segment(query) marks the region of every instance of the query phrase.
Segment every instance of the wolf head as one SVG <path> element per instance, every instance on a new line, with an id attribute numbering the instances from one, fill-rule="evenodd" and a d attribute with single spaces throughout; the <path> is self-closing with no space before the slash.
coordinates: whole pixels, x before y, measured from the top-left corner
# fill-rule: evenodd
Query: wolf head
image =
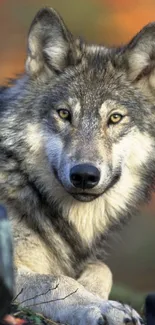
<path id="1" fill-rule="evenodd" d="M 5 144 L 16 152 L 16 156 L 23 155 L 24 159 L 18 159 L 26 172 L 40 190 L 46 192 L 53 199 L 63 199 L 87 202 L 94 201 L 98 203 L 98 197 L 104 201 L 109 213 L 135 206 L 145 199 L 153 182 L 155 167 L 155 125 L 155 23 L 148 25 L 126 46 L 119 48 L 107 48 L 102 46 L 88 45 L 79 39 L 74 39 L 61 18 L 55 11 L 49 8 L 43 8 L 35 17 L 30 28 L 28 39 L 28 55 L 26 63 L 26 77 L 16 83 L 14 87 L 8 91 L 12 109 L 10 115 L 5 112 L 9 126 L 9 132 L 5 131 Z M 5 123 L 3 118 L 3 128 Z"/>

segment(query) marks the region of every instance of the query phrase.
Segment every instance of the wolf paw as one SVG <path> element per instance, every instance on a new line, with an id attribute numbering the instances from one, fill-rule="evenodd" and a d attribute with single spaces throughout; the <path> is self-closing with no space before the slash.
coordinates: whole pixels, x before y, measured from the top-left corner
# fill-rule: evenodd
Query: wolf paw
<path id="1" fill-rule="evenodd" d="M 72 324 L 73 325 L 123 325 L 142 325 L 144 322 L 136 311 L 127 305 L 124 305 L 117 302 L 111 301 L 105 301 L 102 306 L 87 306 L 89 305 L 84 306 L 80 306 L 75 310 L 74 308 L 74 311 L 68 323 Z"/>
<path id="2" fill-rule="evenodd" d="M 105 323 L 103 324 L 112 325 L 139 325 L 144 324 L 144 322 L 142 318 L 140 316 L 134 309 L 127 305 L 124 305 L 120 303 L 113 301 L 107 301 L 106 303 L 106 307 L 105 309 L 103 319 L 104 317 Z"/>
<path id="3" fill-rule="evenodd" d="M 101 312 L 100 309 L 100 308 L 92 306 L 89 306 L 82 308 L 82 314 L 80 311 L 80 318 L 78 324 L 81 325 L 105 325 L 105 321 L 104 317 Z"/>

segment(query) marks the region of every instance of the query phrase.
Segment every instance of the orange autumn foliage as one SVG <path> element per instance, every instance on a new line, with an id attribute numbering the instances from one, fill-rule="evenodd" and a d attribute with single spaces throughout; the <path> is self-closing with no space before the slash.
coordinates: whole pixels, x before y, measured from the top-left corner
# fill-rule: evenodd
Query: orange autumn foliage
<path id="1" fill-rule="evenodd" d="M 151 0 L 146 1 L 142 0 L 137 0 L 136 2 L 133 0 L 127 1 L 129 0 L 95 0 L 103 6 L 107 6 L 109 10 L 108 16 L 103 13 L 105 11 L 101 12 L 98 22 L 97 21 L 98 27 L 98 31 L 100 35 L 100 41 L 102 41 L 102 34 L 105 39 L 106 43 L 111 44 L 111 43 L 116 44 L 124 43 L 131 39 L 142 27 L 150 22 L 155 20 L 155 2 Z"/>

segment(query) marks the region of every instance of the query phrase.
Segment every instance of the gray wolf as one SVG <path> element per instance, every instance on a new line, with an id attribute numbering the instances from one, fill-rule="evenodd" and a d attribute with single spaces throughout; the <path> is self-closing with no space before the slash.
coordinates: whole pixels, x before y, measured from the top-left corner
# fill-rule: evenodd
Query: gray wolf
<path id="1" fill-rule="evenodd" d="M 155 49 L 155 23 L 146 26 L 125 46 L 114 48 L 87 44 L 79 39 L 74 39 L 61 18 L 53 9 L 43 8 L 38 12 L 31 25 L 28 37 L 28 47 L 25 74 L 8 87 L 3 87 L 0 92 L 0 202 L 6 206 L 12 227 L 14 242 L 14 261 L 16 269 L 16 293 L 20 293 L 17 298 L 23 306 L 29 306 L 54 320 L 72 325 L 104 324 L 105 318 L 110 325 L 130 322 L 140 324 L 141 320 L 136 312 L 129 307 L 107 300 L 112 286 L 112 274 L 104 262 L 104 236 L 112 226 L 134 214 L 144 201 L 148 200 L 153 186 L 155 174 Z"/>

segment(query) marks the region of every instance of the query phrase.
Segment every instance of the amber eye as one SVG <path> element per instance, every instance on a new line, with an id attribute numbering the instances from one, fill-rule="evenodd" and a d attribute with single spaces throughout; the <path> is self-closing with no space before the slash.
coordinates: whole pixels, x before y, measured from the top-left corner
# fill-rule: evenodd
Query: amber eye
<path id="1" fill-rule="evenodd" d="M 65 120 L 69 120 L 70 122 L 71 116 L 70 112 L 66 109 L 59 109 L 58 111 L 58 115 L 59 115 L 61 119 Z"/>
<path id="2" fill-rule="evenodd" d="M 121 114 L 115 113 L 111 115 L 109 119 L 108 124 L 116 124 L 120 122 L 122 120 L 123 116 Z"/>

